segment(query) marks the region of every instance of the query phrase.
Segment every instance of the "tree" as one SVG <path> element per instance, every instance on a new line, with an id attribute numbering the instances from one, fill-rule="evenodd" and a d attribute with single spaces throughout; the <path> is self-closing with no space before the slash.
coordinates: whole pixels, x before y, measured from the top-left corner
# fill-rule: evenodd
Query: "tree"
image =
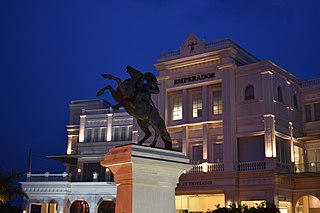
<path id="1" fill-rule="evenodd" d="M 0 171 L 0 206 L 4 206 L 4 205 L 8 204 L 9 201 L 14 198 L 20 196 L 28 198 L 27 194 L 24 192 L 18 184 L 17 182 L 19 179 L 23 174 L 24 173 L 18 173 L 14 170 L 13 170 L 7 175 L 3 175 L 1 169 Z"/>

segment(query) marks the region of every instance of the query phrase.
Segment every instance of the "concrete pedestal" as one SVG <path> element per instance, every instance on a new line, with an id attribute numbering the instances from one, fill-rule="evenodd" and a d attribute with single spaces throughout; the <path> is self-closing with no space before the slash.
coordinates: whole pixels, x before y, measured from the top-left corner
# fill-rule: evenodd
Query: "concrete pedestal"
<path id="1" fill-rule="evenodd" d="M 101 165 L 108 168 L 113 172 L 115 181 L 117 185 L 116 213 L 175 213 L 175 188 L 178 182 L 179 178 L 183 171 L 191 168 L 188 158 L 183 154 L 179 152 L 130 144 L 111 149 L 105 156 L 103 161 L 101 161 Z"/>

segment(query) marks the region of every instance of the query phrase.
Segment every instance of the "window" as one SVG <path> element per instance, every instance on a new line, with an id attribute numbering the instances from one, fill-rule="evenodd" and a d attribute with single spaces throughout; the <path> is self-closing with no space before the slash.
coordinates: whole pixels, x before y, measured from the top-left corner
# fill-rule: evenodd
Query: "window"
<path id="1" fill-rule="evenodd" d="M 295 93 L 293 96 L 293 107 L 294 109 L 298 109 L 298 105 L 297 96 Z"/>
<path id="2" fill-rule="evenodd" d="M 315 121 L 319 121 L 320 119 L 320 103 L 316 103 L 315 105 L 314 103 L 314 109 L 315 117 Z"/>
<path id="3" fill-rule="evenodd" d="M 278 86 L 277 91 L 278 97 L 278 101 L 283 102 L 283 97 L 282 90 L 281 86 Z"/>
<path id="4" fill-rule="evenodd" d="M 217 144 L 213 144 L 213 163 L 216 163 L 223 162 L 223 144 L 221 143 Z"/>
<path id="5" fill-rule="evenodd" d="M 172 119 L 175 120 L 181 120 L 182 118 L 182 97 L 174 97 L 173 100 L 173 104 Z"/>
<path id="6" fill-rule="evenodd" d="M 132 126 L 113 126 L 112 129 L 112 141 L 128 141 L 132 140 Z"/>
<path id="7" fill-rule="evenodd" d="M 213 115 L 223 114 L 222 113 L 222 95 L 221 91 L 214 91 L 213 94 Z"/>
<path id="8" fill-rule="evenodd" d="M 85 141 L 88 142 L 101 142 L 106 141 L 106 127 L 101 127 L 103 128 L 86 128 L 85 137 Z"/>
<path id="9" fill-rule="evenodd" d="M 254 87 L 252 85 L 248 85 L 245 89 L 245 100 L 251 100 L 255 98 L 254 95 Z"/>
<path id="10" fill-rule="evenodd" d="M 288 141 L 282 140 L 284 139 L 277 138 L 276 141 L 277 158 L 277 160 L 279 163 L 283 163 L 285 164 L 290 163 L 290 150 Z"/>
<path id="11" fill-rule="evenodd" d="M 192 97 L 192 106 L 193 112 L 192 117 L 194 118 L 201 117 L 202 115 L 202 95 L 200 94 L 193 94 Z"/>
<path id="12" fill-rule="evenodd" d="M 305 122 L 309 122 L 312 121 L 311 116 L 311 105 L 305 105 Z"/>
<path id="13" fill-rule="evenodd" d="M 198 164 L 202 163 L 203 159 L 203 149 L 202 145 L 198 145 L 196 146 L 192 146 L 192 163 L 194 164 Z"/>
<path id="14" fill-rule="evenodd" d="M 92 142 L 92 130 L 94 129 L 89 128 L 88 130 L 87 128 L 86 136 L 86 140 L 84 141 L 88 142 Z"/>

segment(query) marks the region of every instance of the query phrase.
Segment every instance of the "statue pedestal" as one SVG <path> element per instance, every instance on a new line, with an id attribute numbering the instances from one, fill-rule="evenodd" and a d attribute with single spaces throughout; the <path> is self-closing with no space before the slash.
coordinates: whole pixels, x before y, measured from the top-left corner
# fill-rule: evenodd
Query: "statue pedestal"
<path id="1" fill-rule="evenodd" d="M 116 213 L 175 213 L 175 188 L 183 171 L 191 168 L 188 158 L 183 154 L 179 152 L 130 144 L 111 149 L 105 156 L 103 161 L 101 161 L 101 165 L 108 168 L 113 172 L 115 181 L 117 185 Z"/>

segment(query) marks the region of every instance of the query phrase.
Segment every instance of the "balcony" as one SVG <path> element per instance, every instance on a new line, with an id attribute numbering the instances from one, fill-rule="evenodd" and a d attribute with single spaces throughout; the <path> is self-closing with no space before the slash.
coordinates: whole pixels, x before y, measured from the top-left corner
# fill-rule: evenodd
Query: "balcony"
<path id="1" fill-rule="evenodd" d="M 64 182 L 62 181 L 69 182 L 113 182 L 113 176 L 111 173 L 107 173 L 104 175 L 100 175 L 99 177 L 99 174 L 95 172 L 90 175 L 74 175 L 73 177 L 71 173 L 69 173 L 65 172 L 61 174 L 52 174 L 48 172 L 46 172 L 42 174 L 33 174 L 30 172 L 26 173 L 27 178 L 26 182 L 42 182 L 46 181 L 53 182 Z"/>
<path id="2" fill-rule="evenodd" d="M 320 85 L 320 78 L 315 78 L 317 79 L 305 80 L 307 81 L 302 81 L 302 85 L 300 85 L 304 88 L 307 87 Z"/>
<path id="3" fill-rule="evenodd" d="M 213 172 L 224 171 L 224 164 L 222 163 L 207 163 L 205 162 L 201 164 L 196 164 L 191 168 L 192 169 L 186 172 L 188 173 L 196 173 L 209 172 Z"/>
<path id="4" fill-rule="evenodd" d="M 276 159 L 270 159 L 272 160 L 261 161 L 243 162 L 239 162 L 238 164 L 237 171 L 241 172 L 254 171 L 270 170 L 274 170 L 292 173 L 320 173 L 320 162 L 313 162 L 300 164 L 284 163 L 276 162 Z M 187 173 L 199 173 L 220 172 L 224 171 L 224 164 L 222 163 L 209 163 L 203 162 L 205 163 L 198 164 L 194 164 L 191 170 L 187 171 Z M 294 164 L 294 168 L 293 170 L 293 166 Z"/>
<path id="5" fill-rule="evenodd" d="M 309 162 L 311 163 L 295 164 L 295 173 L 312 172 L 320 172 L 320 162 Z"/>

